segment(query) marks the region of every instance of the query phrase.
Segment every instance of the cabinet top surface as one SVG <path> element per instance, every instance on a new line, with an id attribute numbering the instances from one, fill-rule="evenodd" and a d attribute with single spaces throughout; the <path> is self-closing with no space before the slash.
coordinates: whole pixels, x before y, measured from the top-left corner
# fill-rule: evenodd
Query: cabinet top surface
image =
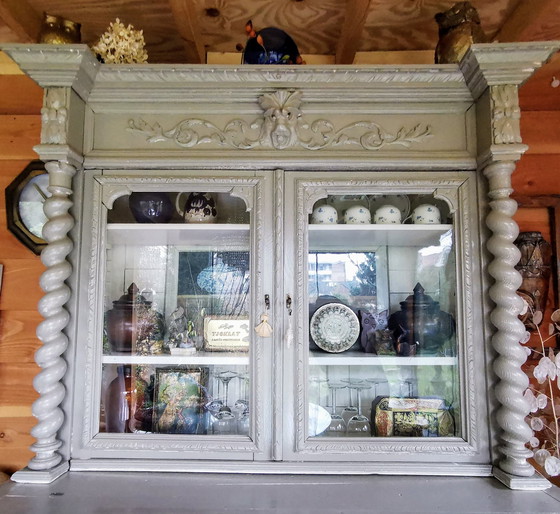
<path id="1" fill-rule="evenodd" d="M 478 72 L 494 81 L 501 77 L 502 83 L 520 83 L 524 80 L 559 47 L 558 42 L 532 42 L 528 43 L 499 43 L 474 45 L 459 65 L 385 65 L 381 66 L 335 65 L 324 66 L 226 65 L 215 66 L 182 64 L 174 65 L 159 64 L 117 65 L 100 64 L 86 45 L 36 45 L 6 44 L 1 47 L 27 73 L 43 87 L 64 85 L 76 87 L 75 80 L 78 75 L 86 75 L 89 83 L 88 89 L 100 87 L 118 87 L 124 83 L 138 87 L 158 84 L 164 89 L 206 83 L 227 84 L 233 88 L 267 84 L 279 87 L 292 85 L 305 88 L 321 87 L 328 88 L 343 84 L 347 87 L 370 89 L 377 86 L 389 89 L 395 84 L 414 84 L 425 88 L 430 84 L 469 91 L 467 85 Z"/>

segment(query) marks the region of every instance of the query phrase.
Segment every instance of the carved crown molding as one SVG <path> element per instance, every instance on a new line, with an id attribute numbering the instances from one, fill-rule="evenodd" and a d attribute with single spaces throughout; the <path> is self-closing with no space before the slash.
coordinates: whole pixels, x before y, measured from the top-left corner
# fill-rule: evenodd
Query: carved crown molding
<path id="1" fill-rule="evenodd" d="M 409 127 L 403 126 L 393 133 L 385 129 L 375 122 L 364 120 L 351 123 L 337 129 L 333 122 L 326 119 L 306 120 L 301 109 L 301 91 L 280 90 L 273 93 L 267 93 L 260 96 L 258 102 L 263 112 L 263 116 L 250 122 L 239 118 L 229 120 L 222 129 L 210 121 L 198 118 L 185 119 L 166 131 L 157 121 L 151 125 L 142 119 L 131 119 L 127 130 L 144 136 L 149 144 L 170 141 L 183 148 L 192 148 L 200 145 L 211 144 L 242 150 L 256 149 L 257 148 L 283 150 L 293 148 L 302 148 L 308 150 L 318 150 L 355 145 L 359 146 L 364 150 L 378 150 L 391 145 L 396 145 L 406 148 L 421 143 L 433 135 L 431 125 L 419 124 Z"/>
<path id="2" fill-rule="evenodd" d="M 43 44 L 33 45 L 11 44 L 3 44 L 1 48 L 6 53 L 19 65 L 21 69 L 42 87 L 72 87 L 82 99 L 86 100 L 93 87 L 96 75 L 101 65 L 86 45 L 57 45 Z"/>
<path id="3" fill-rule="evenodd" d="M 526 80 L 560 48 L 560 44 L 556 41 L 548 42 L 498 43 L 473 44 L 460 63 L 460 68 L 475 99 L 479 97 L 488 86 L 505 84 L 520 85 Z"/>

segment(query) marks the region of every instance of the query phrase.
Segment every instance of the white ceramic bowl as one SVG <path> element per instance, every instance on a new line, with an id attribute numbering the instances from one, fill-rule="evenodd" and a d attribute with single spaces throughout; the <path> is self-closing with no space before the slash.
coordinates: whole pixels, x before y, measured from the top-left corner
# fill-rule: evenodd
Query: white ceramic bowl
<path id="1" fill-rule="evenodd" d="M 337 210 L 333 206 L 324 204 L 318 206 L 314 209 L 312 214 L 311 219 L 312 224 L 336 224 L 338 220 L 338 214 Z"/>
<path id="2" fill-rule="evenodd" d="M 355 205 L 348 208 L 344 213 L 344 224 L 371 224 L 371 214 L 368 208 L 362 205 Z"/>
<path id="3" fill-rule="evenodd" d="M 435 205 L 429 204 L 422 204 L 417 207 L 413 210 L 412 217 L 412 222 L 415 224 L 441 224 L 441 217 L 439 209 Z"/>
<path id="4" fill-rule="evenodd" d="M 402 220 L 402 214 L 400 209 L 393 205 L 384 205 L 376 210 L 374 216 L 374 223 L 379 224 L 400 224 Z"/>

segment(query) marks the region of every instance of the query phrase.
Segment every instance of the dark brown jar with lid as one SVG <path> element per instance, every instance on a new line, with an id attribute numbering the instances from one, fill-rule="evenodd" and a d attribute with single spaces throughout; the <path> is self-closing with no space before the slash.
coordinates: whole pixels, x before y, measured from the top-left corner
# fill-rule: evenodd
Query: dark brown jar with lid
<path id="1" fill-rule="evenodd" d="M 401 310 L 392 314 L 388 321 L 388 328 L 393 331 L 395 342 L 395 348 L 398 355 L 408 356 L 417 354 L 430 355 L 441 355 L 445 350 L 446 345 L 455 331 L 455 322 L 451 314 L 441 311 L 438 303 L 425 293 L 421 284 L 417 283 L 413 290 L 413 294 L 407 297 L 405 301 L 400 302 Z"/>
<path id="2" fill-rule="evenodd" d="M 152 302 L 147 301 L 144 296 L 140 294 L 136 284 L 132 283 L 129 287 L 126 293 L 117 300 L 113 302 L 113 308 L 106 312 L 107 334 L 108 340 L 112 351 L 116 353 L 131 353 L 134 343 L 136 343 L 138 338 L 162 338 L 162 334 L 164 329 L 162 317 L 158 312 L 151 316 L 151 320 L 141 314 L 146 312 L 151 308 Z"/>

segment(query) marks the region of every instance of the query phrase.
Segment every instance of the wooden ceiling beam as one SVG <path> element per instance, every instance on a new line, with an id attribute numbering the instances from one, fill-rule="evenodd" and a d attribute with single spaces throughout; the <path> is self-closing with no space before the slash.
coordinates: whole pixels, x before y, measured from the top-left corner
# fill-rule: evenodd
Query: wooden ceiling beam
<path id="1" fill-rule="evenodd" d="M 37 42 L 41 28 L 42 20 L 42 16 L 32 8 L 26 0 L 0 0 L 0 18 L 9 29 L 24 43 L 32 43 Z"/>
<path id="2" fill-rule="evenodd" d="M 356 54 L 369 9 L 371 0 L 347 0 L 344 20 L 341 31 L 336 50 L 336 56 L 335 60 L 336 64 L 352 64 Z"/>
<path id="3" fill-rule="evenodd" d="M 545 20 L 555 19 L 558 15 L 558 0 L 521 0 L 515 9 L 492 40 L 499 42 L 518 42 L 532 40 L 531 35 L 539 32 L 539 29 Z"/>
<path id="4" fill-rule="evenodd" d="M 184 43 L 187 57 L 187 62 L 191 63 L 204 64 L 206 61 L 206 50 L 202 40 L 202 36 L 199 28 L 200 24 L 197 15 L 195 3 L 191 0 L 169 0 L 169 2 L 179 34 Z"/>

